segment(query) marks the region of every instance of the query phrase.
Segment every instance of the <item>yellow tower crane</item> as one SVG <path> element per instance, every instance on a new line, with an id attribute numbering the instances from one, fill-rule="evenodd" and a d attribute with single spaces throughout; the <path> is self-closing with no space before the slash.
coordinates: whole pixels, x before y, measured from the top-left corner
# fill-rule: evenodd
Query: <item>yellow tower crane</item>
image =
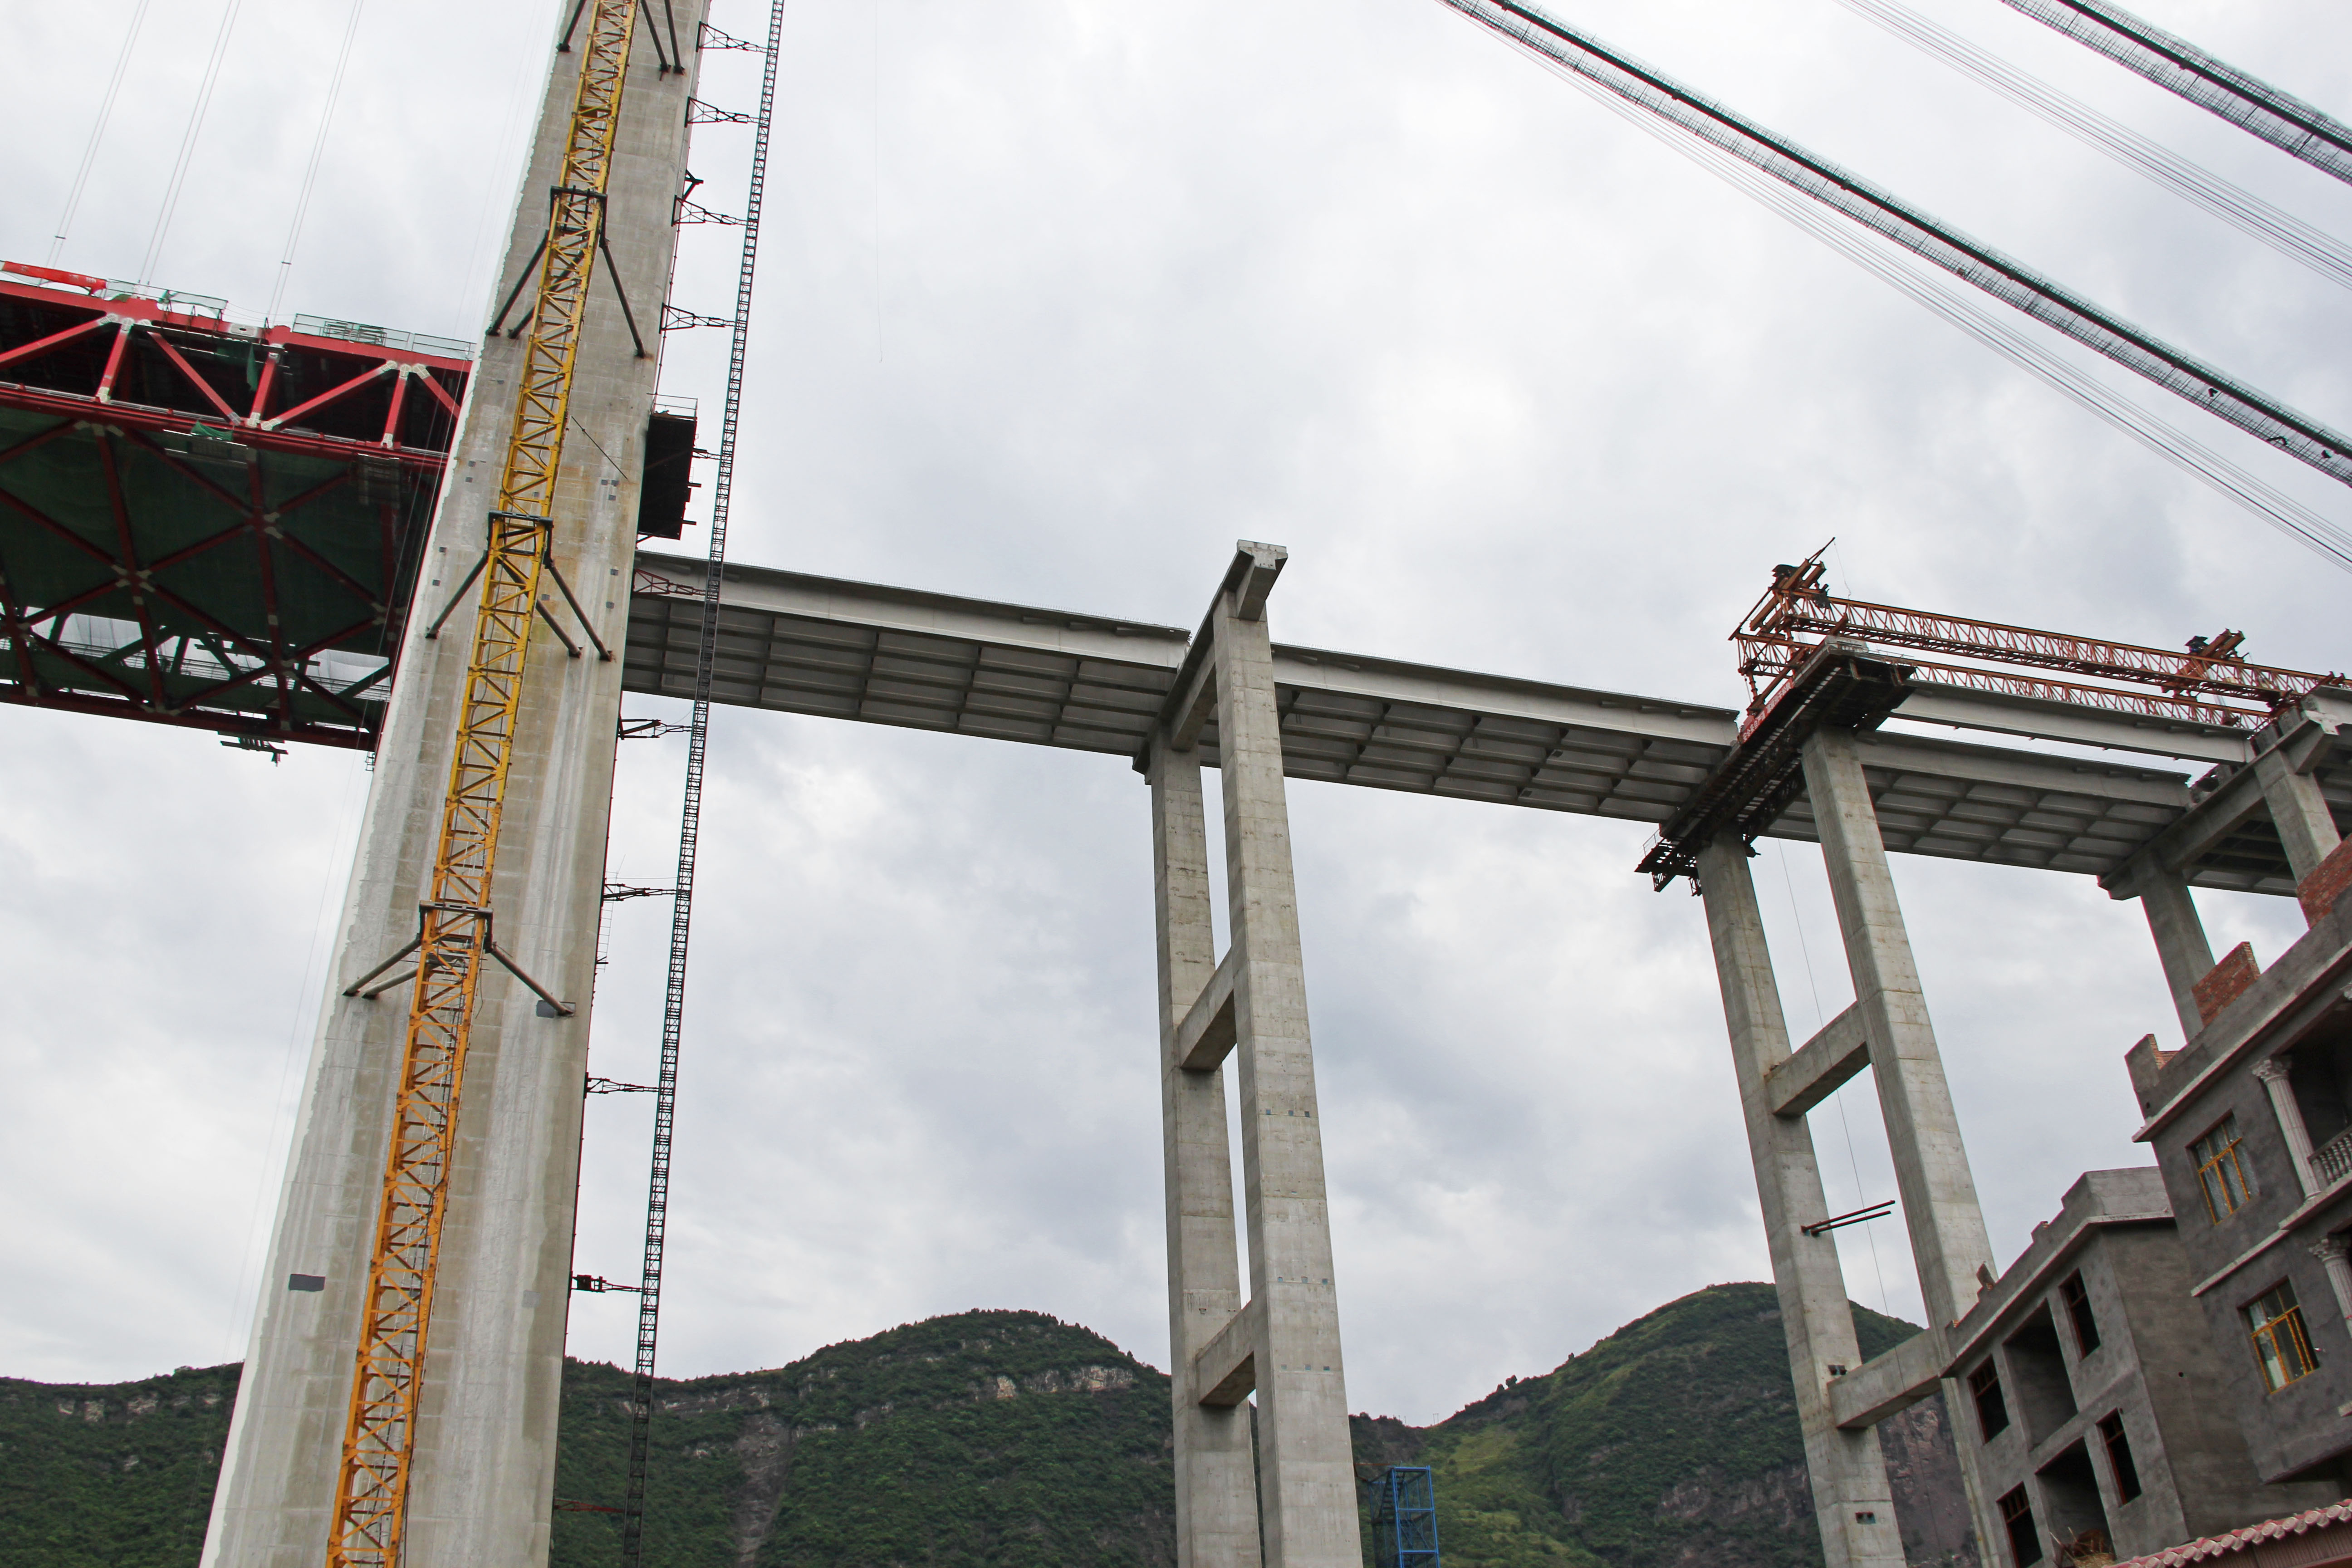
<path id="1" fill-rule="evenodd" d="M 638 0 L 595 0 L 525 342 L 518 399 L 481 579 L 478 614 L 428 896 L 422 908 L 415 979 L 367 1284 L 327 1561 L 329 1568 L 400 1568 L 419 1404 L 463 1077 L 481 969 L 492 948 L 490 900 L 499 832 L 534 615 L 554 526 L 554 494 L 589 286 L 604 226 L 605 195 Z"/>

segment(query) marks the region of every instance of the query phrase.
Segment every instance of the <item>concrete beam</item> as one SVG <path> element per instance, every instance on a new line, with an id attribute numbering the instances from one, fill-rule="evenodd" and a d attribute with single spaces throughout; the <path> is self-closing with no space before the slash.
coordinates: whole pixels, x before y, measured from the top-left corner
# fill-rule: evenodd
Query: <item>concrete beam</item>
<path id="1" fill-rule="evenodd" d="M 1176 1029 L 1172 1049 L 1177 1065 L 1189 1071 L 1208 1071 L 1219 1066 L 1236 1044 L 1234 1008 L 1235 976 L 1242 964 L 1241 948 L 1234 946 Z"/>
<path id="2" fill-rule="evenodd" d="M 1242 540 L 1237 546 L 1239 580 L 1232 587 L 1234 617 L 1246 623 L 1262 619 L 1268 597 L 1288 558 L 1286 547 Z"/>
<path id="3" fill-rule="evenodd" d="M 1775 1116 L 1791 1118 L 1804 1115 L 1869 1065 L 1869 1047 L 1859 1005 L 1849 1006 L 1786 1059 L 1767 1071 L 1765 1080 L 1769 1108 Z"/>
<path id="4" fill-rule="evenodd" d="M 1894 720 L 1935 724 L 2205 762 L 2242 763 L 2251 759 L 2250 731 L 2231 727 L 2104 710 L 2075 704 L 1993 693 L 1938 682 L 1914 681 L 1909 697 L 1895 710 Z"/>
<path id="5" fill-rule="evenodd" d="M 1191 1359 L 1188 1384 L 1193 1404 L 1207 1406 L 1234 1406 L 1244 1400 L 1257 1386 L 1255 1354 L 1263 1340 L 1263 1312 L 1255 1300 L 1234 1314 L 1224 1326 Z"/>
<path id="6" fill-rule="evenodd" d="M 2276 744 L 2263 750 L 2252 767 L 2296 883 L 2308 877 L 2341 840 L 2330 807 L 2313 770 L 2332 752 L 2334 736 L 2326 725 L 2305 718 L 2286 731 Z"/>
<path id="7" fill-rule="evenodd" d="M 1179 675 L 1179 685 L 1172 689 L 1167 706 L 1162 709 L 1162 721 L 1171 745 L 1184 750 L 1195 746 L 1204 728 L 1214 720 L 1216 694 L 1216 668 L 1207 643 L 1202 642 L 1199 657 L 1188 658 Z"/>
<path id="8" fill-rule="evenodd" d="M 737 565 L 725 572 L 715 701 L 1140 758 L 1154 732 L 1200 748 L 1204 764 L 1222 765 L 1212 638 L 1147 623 Z M 1730 748 L 1736 713 L 1707 705 L 1278 644 L 1270 648 L 1287 776 L 1649 822 L 1667 820 Z M 1867 767 L 1898 777 L 1901 809 L 1887 819 L 1891 850 L 2092 874 L 2108 873 L 2189 807 L 2187 776 L 2135 762 L 2063 757 L 1883 730 L 1861 740 Z M 627 689 L 677 697 L 691 695 L 703 563 L 641 552 L 625 656 Z M 1246 551 L 1234 553 L 1232 587 L 1255 593 L 1273 568 Z M 1815 831 L 1801 800 L 1767 830 L 1771 836 L 1809 841 Z"/>
<path id="9" fill-rule="evenodd" d="M 1937 1393 L 1948 1359 L 1945 1335 L 1932 1328 L 1906 1340 L 1894 1348 L 1828 1383 L 1828 1398 L 1836 1426 L 1844 1431 L 1869 1428 Z M 1960 1414 L 1956 1409 L 1951 1417 L 1958 1422 Z"/>

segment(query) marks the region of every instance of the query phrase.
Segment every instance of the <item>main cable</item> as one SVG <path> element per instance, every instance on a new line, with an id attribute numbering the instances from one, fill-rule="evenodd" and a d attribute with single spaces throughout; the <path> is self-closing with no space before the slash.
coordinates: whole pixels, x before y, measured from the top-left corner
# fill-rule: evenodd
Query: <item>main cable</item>
<path id="1" fill-rule="evenodd" d="M 2203 445 L 2182 429 L 2059 357 L 1994 314 L 1948 278 L 1923 268 L 1829 217 L 1819 206 L 1709 143 L 1687 135 L 1583 77 L 1544 59 L 1544 67 L 1643 133 L 1677 152 L 1876 276 L 2114 427 L 2236 502 L 2340 568 L 2352 572 L 2352 532 Z"/>
<path id="2" fill-rule="evenodd" d="M 2203 167 L 1953 32 L 1899 0 L 1841 0 L 1853 11 L 2251 237 L 2342 286 L 2352 287 L 2352 247 L 2229 180 Z"/>
<path id="3" fill-rule="evenodd" d="M 702 600 L 666 985 L 638 1312 L 627 1486 L 624 1507 L 624 1568 L 643 1568 L 644 1520 L 670 1168 L 700 811 L 707 758 L 720 596 L 766 167 L 772 120 L 784 0 L 772 0 L 742 233 Z"/>
<path id="4" fill-rule="evenodd" d="M 2352 128 L 2315 107 L 2210 56 L 2190 43 L 2102 0 L 2004 0 L 2010 6 L 2106 56 L 2156 85 L 2172 92 L 2340 180 L 2352 184 Z"/>
<path id="5" fill-rule="evenodd" d="M 2352 485 L 2352 439 L 2129 324 L 1885 191 L 1634 60 L 1569 28 L 1518 0 L 1443 0 L 1445 4 L 1525 48 L 1751 166 L 2172 392 L 2346 484 Z"/>

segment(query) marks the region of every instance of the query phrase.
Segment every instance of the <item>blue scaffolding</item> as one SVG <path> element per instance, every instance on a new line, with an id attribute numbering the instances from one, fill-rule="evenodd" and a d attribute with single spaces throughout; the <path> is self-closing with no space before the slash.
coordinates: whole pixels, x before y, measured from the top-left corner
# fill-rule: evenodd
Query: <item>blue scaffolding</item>
<path id="1" fill-rule="evenodd" d="M 1370 1481 L 1376 1568 L 1441 1568 L 1433 1475 L 1427 1467 L 1391 1466 Z"/>

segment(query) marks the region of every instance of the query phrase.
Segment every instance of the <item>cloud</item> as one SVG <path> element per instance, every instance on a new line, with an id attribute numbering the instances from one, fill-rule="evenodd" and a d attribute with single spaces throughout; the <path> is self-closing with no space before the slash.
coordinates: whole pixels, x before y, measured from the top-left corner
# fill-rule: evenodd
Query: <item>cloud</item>
<path id="1" fill-rule="evenodd" d="M 1741 696 L 1723 637 L 1769 568 L 1837 535 L 1832 580 L 1866 596 L 2158 643 L 2245 626 L 2257 658 L 2343 667 L 2342 577 L 1429 0 L 1125 7 L 1086 0 L 795 0 L 786 42 L 733 540 L 742 561 L 1192 626 L 1236 536 L 1293 549 L 1271 612 L 1283 639 L 1717 703 Z M 680 1375 L 782 1363 L 824 1342 L 976 1304 L 1049 1310 L 1165 1364 L 1146 793 L 1121 762 L 774 715 L 721 712 L 698 902 L 662 1359 Z M 1642 834 L 1625 825 L 1302 784 L 1291 793 L 1353 1405 L 1429 1420 L 1677 1293 L 1767 1269 L 1698 907 L 1632 874 Z M 14 710 L 0 717 L 0 895 L 17 1134 L 0 1146 L 20 1286 L 0 1314 L 0 1364 L 19 1376 L 107 1379 L 236 1354 L 317 989 L 315 911 L 339 893 L 361 763 L 312 752 L 276 768 L 196 734 Z M 1839 9 L 1588 0 L 1573 17 L 2326 419 L 2347 417 L 2346 301 Z M 1998 1251 L 2011 1257 L 2084 1165 L 2139 1162 L 2121 1050 L 2175 1026 L 2137 911 L 2073 879 L 1903 858 L 1896 868 Z M 462 335 L 479 314 L 551 6 L 436 4 L 368 12 L 288 296 L 289 307 Z M 247 0 L 160 276 L 256 309 L 270 294 L 341 10 Z M 46 64 L 0 106 L 17 174 L 0 254 L 40 259 L 127 18 L 0 9 L 0 48 Z M 61 264 L 121 276 L 142 251 L 214 20 L 157 9 Z M 2322 225 L 2352 228 L 2345 192 L 2000 8 L 1943 2 L 1938 16 Z M 2352 100 L 2352 20 L 2315 0 L 2259 7 L 2146 0 L 2154 19 L 2322 104 Z M 1794 1030 L 1850 996 L 1814 851 L 1768 845 L 1756 867 Z M 584 1272 L 631 1273 L 644 1193 L 645 1106 L 621 1096 L 591 1106 L 578 1258 Z M 597 1007 L 596 1071 L 642 1081 L 659 1032 L 661 909 L 617 905 Z M 676 742 L 625 747 L 611 850 L 617 879 L 668 884 L 680 762 Z M 1866 1082 L 1812 1118 L 1833 1205 L 1893 1195 Z M 1853 1293 L 1916 1314 L 1899 1233 L 1843 1235 Z M 726 314 L 732 231 L 685 234 L 678 302 Z M 2208 898 L 2215 937 L 2275 952 L 2295 923 L 2276 902 Z M 673 335 L 664 386 L 717 405 L 724 346 L 714 332 Z M 738 208 L 743 133 L 708 127 L 693 154 L 707 205 Z M 572 1318 L 579 1354 L 626 1357 L 628 1301 L 582 1298 Z M 703 96 L 748 108 L 747 56 L 713 57 Z M 2343 498 L 2245 458 L 2338 516 Z M 719 25 L 751 34 L 759 8 L 722 0 Z"/>

